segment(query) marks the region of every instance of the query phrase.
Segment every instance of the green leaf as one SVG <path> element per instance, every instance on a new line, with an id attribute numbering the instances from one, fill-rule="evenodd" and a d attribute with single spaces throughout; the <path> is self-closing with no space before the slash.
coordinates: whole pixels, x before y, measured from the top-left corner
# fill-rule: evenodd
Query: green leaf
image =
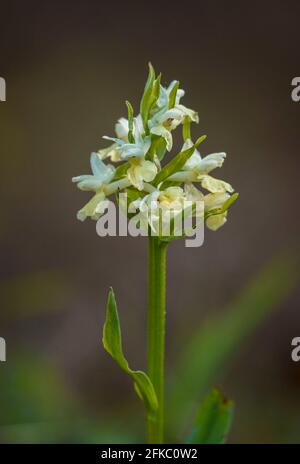
<path id="1" fill-rule="evenodd" d="M 135 187 L 129 187 L 125 189 L 125 193 L 127 194 L 128 204 L 129 207 L 130 203 L 146 195 L 146 193 L 142 191 L 138 191 Z"/>
<path id="2" fill-rule="evenodd" d="M 197 140 L 193 146 L 177 154 L 169 163 L 165 165 L 162 169 L 157 175 L 153 183 L 156 186 L 163 181 L 169 177 L 174 173 L 180 171 L 189 158 L 190 158 L 199 144 L 206 139 L 206 135 L 203 135 Z"/>
<path id="3" fill-rule="evenodd" d="M 236 355 L 258 326 L 262 324 L 270 314 L 283 303 L 299 281 L 299 271 L 296 253 L 285 253 L 277 256 L 260 270 L 228 306 L 217 311 L 214 316 L 210 315 L 208 319 L 201 323 L 200 328 L 190 335 L 183 352 L 179 359 L 170 382 L 173 387 L 170 392 L 168 405 L 169 417 L 169 428 L 176 429 L 183 425 L 193 410 L 195 402 L 200 400 L 202 395 L 215 384 L 220 382 L 228 365 Z M 185 395 L 188 390 L 189 396 Z"/>
<path id="4" fill-rule="evenodd" d="M 126 359 L 124 356 L 122 346 L 121 332 L 115 296 L 112 287 L 109 292 L 106 313 L 106 318 L 103 330 L 103 344 L 105 349 L 117 363 L 132 379 L 134 383 L 134 387 L 139 396 L 143 401 L 150 416 L 154 414 L 157 409 L 158 405 L 156 394 L 153 386 L 147 375 L 141 371 L 134 371 L 130 368 Z"/>
<path id="5" fill-rule="evenodd" d="M 160 136 L 154 135 L 152 133 L 151 137 L 151 141 L 152 140 L 151 146 L 146 156 L 147 161 L 148 160 L 153 160 L 154 154 L 156 154 L 160 162 L 163 158 L 166 152 L 166 142 L 164 138 Z"/>
<path id="6" fill-rule="evenodd" d="M 124 176 L 124 174 L 125 176 L 127 171 L 130 166 L 130 163 L 127 161 L 121 164 L 116 168 L 115 173 L 114 180 L 118 179 Z"/>
<path id="7" fill-rule="evenodd" d="M 128 111 L 128 128 L 129 126 L 128 135 L 128 139 L 129 143 L 134 143 L 133 130 L 133 117 L 134 111 L 132 106 L 129 101 L 126 101 L 126 103 Z"/>
<path id="8" fill-rule="evenodd" d="M 166 152 L 166 141 L 163 137 L 159 137 L 159 139 L 156 146 L 156 155 L 161 162 L 164 157 Z"/>
<path id="9" fill-rule="evenodd" d="M 229 432 L 232 423 L 234 406 L 232 401 L 226 399 L 218 389 L 213 389 L 206 397 L 203 402 L 198 413 L 196 421 L 196 425 L 190 437 L 188 438 L 187 442 L 191 444 L 223 444 L 226 440 L 227 435 Z"/>
<path id="10" fill-rule="evenodd" d="M 167 180 L 163 182 L 160 188 L 162 189 L 160 190 L 165 190 L 170 187 L 177 186 L 179 186 L 183 183 L 180 181 L 171 181 Z"/>
<path id="11" fill-rule="evenodd" d="M 179 86 L 179 81 L 175 81 L 175 82 L 170 93 L 169 98 L 169 108 L 172 109 L 175 105 L 176 101 L 176 97 Z"/>
<path id="12" fill-rule="evenodd" d="M 140 105 L 140 111 L 143 121 L 145 127 L 147 127 L 148 120 L 150 111 L 153 106 L 157 100 L 159 96 L 160 90 L 160 86 L 161 74 L 155 80 L 155 72 L 150 62 L 149 64 L 149 73 Z"/>

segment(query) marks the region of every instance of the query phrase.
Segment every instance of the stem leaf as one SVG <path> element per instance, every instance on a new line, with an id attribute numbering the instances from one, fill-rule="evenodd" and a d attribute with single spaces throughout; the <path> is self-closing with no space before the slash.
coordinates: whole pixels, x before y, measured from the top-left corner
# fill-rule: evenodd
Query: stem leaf
<path id="1" fill-rule="evenodd" d="M 133 379 L 135 390 L 144 403 L 148 412 L 149 416 L 153 416 L 158 407 L 157 397 L 152 384 L 147 375 L 141 371 L 135 371 L 130 368 L 126 359 L 123 353 L 121 332 L 117 306 L 114 294 L 112 287 L 109 292 L 106 311 L 106 318 L 103 330 L 103 344 L 105 349 L 117 363 L 121 368 L 125 372 Z"/>

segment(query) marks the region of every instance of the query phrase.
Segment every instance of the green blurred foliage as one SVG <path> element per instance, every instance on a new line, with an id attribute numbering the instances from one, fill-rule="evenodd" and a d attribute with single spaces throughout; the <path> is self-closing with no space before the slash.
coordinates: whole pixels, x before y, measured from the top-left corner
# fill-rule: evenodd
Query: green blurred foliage
<path id="1" fill-rule="evenodd" d="M 11 354 L 10 361 L 1 366 L 0 373 L 0 383 L 1 387 L 0 404 L 0 425 L 21 424 L 35 422 L 44 422 L 62 419 L 67 419 L 74 414 L 76 402 L 65 384 L 58 369 L 53 366 L 47 359 L 34 354 L 14 358 Z"/>
<path id="2" fill-rule="evenodd" d="M 59 371 L 46 359 L 35 354 L 11 359 L 10 363 L 1 366 L 0 375 L 1 394 L 0 399 L 0 443 L 111 443 L 116 442 L 120 443 L 135 442 L 136 436 L 120 420 L 115 422 L 110 419 L 97 419 L 87 416 L 79 400 L 72 395 Z"/>
<path id="3" fill-rule="evenodd" d="M 217 389 L 213 389 L 205 398 L 202 404 L 197 415 L 196 422 L 191 435 L 188 439 L 187 443 L 204 444 L 221 444 L 225 443 L 228 433 L 229 433 L 232 421 L 234 407 L 233 402 L 225 398 L 221 392 Z"/>
<path id="4" fill-rule="evenodd" d="M 194 334 L 188 342 L 184 351 L 176 366 L 169 383 L 169 400 L 168 407 L 169 429 L 175 431 L 186 425 L 188 417 L 194 413 L 195 406 L 206 392 L 216 383 L 220 381 L 231 360 L 238 354 L 238 350 L 255 330 L 288 296 L 299 281 L 299 275 L 298 264 L 296 256 L 291 254 L 286 254 L 275 257 L 265 268 L 261 270 L 230 305 L 216 315 L 208 318 Z"/>

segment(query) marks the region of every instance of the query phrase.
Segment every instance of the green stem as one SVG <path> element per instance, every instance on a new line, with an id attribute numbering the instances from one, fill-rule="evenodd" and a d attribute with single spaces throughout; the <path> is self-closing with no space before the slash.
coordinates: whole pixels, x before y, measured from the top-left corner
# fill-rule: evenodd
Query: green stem
<path id="1" fill-rule="evenodd" d="M 151 237 L 149 234 L 148 241 L 148 374 L 153 384 L 157 397 L 159 406 L 156 415 L 147 419 L 147 423 L 148 443 L 155 444 L 163 443 L 164 437 L 164 365 L 165 343 L 165 323 L 166 301 L 166 257 L 167 243 L 162 242 L 156 237 Z"/>

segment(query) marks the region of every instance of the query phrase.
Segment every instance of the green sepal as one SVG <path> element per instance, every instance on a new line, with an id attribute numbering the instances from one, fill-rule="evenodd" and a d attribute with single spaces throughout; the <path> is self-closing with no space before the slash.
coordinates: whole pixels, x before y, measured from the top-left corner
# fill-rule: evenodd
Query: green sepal
<path id="1" fill-rule="evenodd" d="M 116 302 L 113 290 L 114 289 L 110 288 L 106 310 L 106 318 L 103 329 L 103 336 L 102 341 L 105 349 L 117 363 L 121 368 L 125 372 L 133 379 L 135 390 L 144 403 L 149 416 L 153 416 L 158 408 L 158 402 L 154 388 L 148 376 L 143 371 L 135 371 L 130 368 L 126 359 L 123 353 L 121 332 L 119 319 Z"/>
<path id="2" fill-rule="evenodd" d="M 169 107 L 170 109 L 174 108 L 176 101 L 176 97 L 179 86 L 179 81 L 175 81 L 175 82 L 170 93 L 169 98 Z"/>
<path id="3" fill-rule="evenodd" d="M 159 96 L 160 90 L 160 86 L 161 74 L 155 80 L 155 72 L 150 62 L 149 64 L 149 72 L 143 95 L 141 99 L 140 108 L 140 113 L 142 117 L 145 129 L 147 125 L 151 109 L 156 102 Z"/>
<path id="4" fill-rule="evenodd" d="M 128 112 L 128 139 L 129 143 L 134 143 L 133 130 L 133 117 L 134 111 L 132 106 L 129 101 L 126 101 L 126 104 Z"/>
<path id="5" fill-rule="evenodd" d="M 231 427 L 233 417 L 234 407 L 233 402 L 225 398 L 221 392 L 217 389 L 213 389 L 204 400 L 199 410 L 196 421 L 195 427 L 187 441 L 187 443 L 194 444 L 224 444 Z"/>
<path id="6" fill-rule="evenodd" d="M 237 192 L 235 192 L 226 200 L 222 206 L 222 212 L 225 212 L 237 199 L 239 195 L 239 193 Z"/>
<path id="7" fill-rule="evenodd" d="M 237 192 L 235 192 L 225 201 L 221 207 L 217 208 L 215 208 L 205 213 L 205 219 L 206 219 L 211 216 L 216 215 L 222 214 L 226 212 L 229 208 L 237 199 L 239 195 L 239 193 Z"/>
<path id="8" fill-rule="evenodd" d="M 185 141 L 189 139 L 191 139 L 191 130 L 190 128 L 191 124 L 191 120 L 187 117 L 186 116 L 183 123 L 182 130 L 183 140 Z"/>

